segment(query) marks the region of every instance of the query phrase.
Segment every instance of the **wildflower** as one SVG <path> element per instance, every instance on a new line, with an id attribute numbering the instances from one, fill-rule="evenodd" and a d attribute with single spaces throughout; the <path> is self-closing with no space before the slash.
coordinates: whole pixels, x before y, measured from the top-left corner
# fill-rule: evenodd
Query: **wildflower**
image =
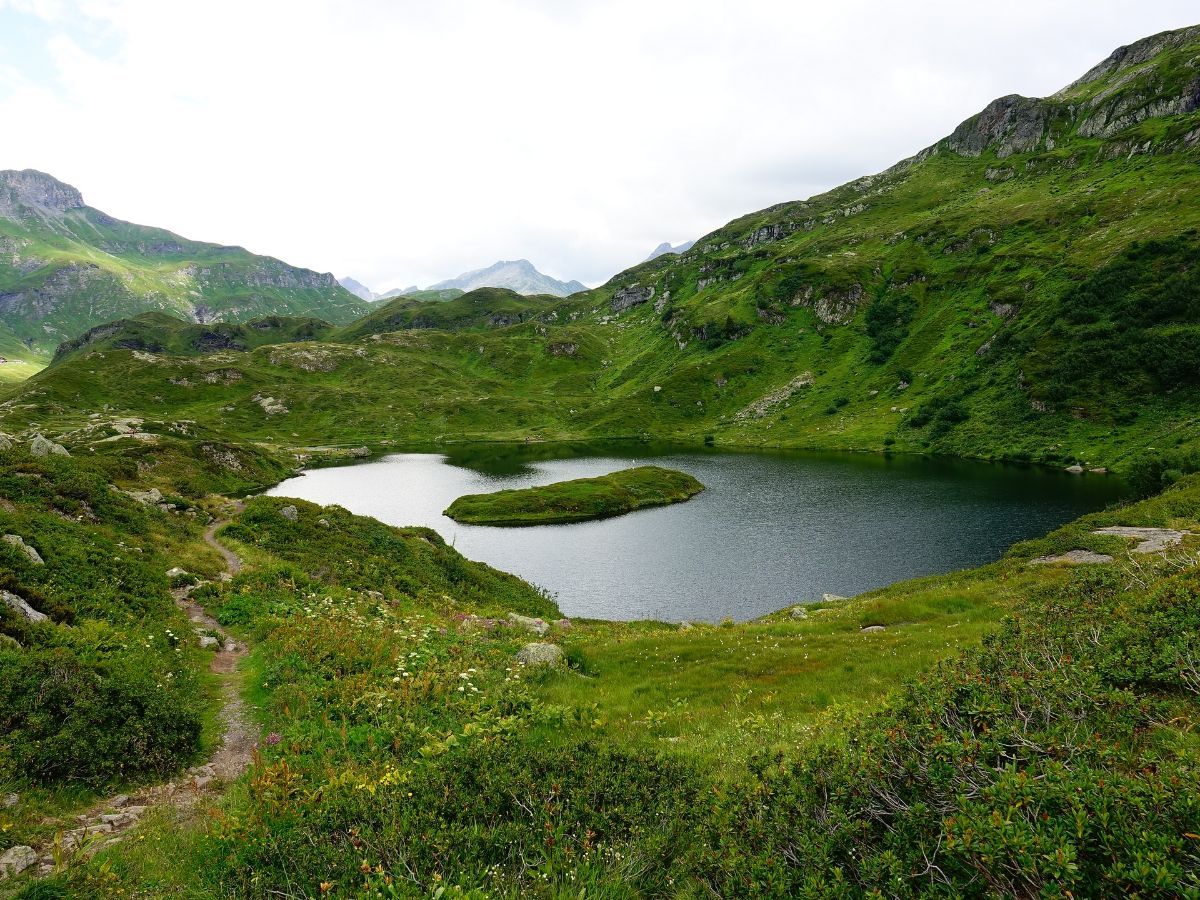
<path id="1" fill-rule="evenodd" d="M 270 746 L 278 745 L 281 741 L 281 735 L 277 732 L 270 732 L 265 739 L 265 743 Z"/>

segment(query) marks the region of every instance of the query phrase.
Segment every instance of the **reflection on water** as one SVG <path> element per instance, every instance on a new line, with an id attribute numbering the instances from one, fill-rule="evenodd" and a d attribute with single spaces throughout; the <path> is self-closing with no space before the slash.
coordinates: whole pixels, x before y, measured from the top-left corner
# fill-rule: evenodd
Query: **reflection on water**
<path id="1" fill-rule="evenodd" d="M 1030 467 L 902 456 L 784 452 L 736 453 L 643 444 L 600 445 L 460 445 L 442 454 L 400 454 L 353 466 L 316 470 L 278 485 L 271 493 L 341 506 L 395 525 L 425 525 L 436 529 L 464 555 L 518 575 L 552 593 L 566 615 L 612 619 L 719 620 L 723 618 L 746 619 L 829 592 L 850 595 L 910 577 L 969 567 L 997 559 L 1012 543 L 1037 535 L 1122 497 L 1122 485 L 1112 478 L 1079 476 Z M 459 525 L 441 514 L 457 496 L 598 475 L 650 461 L 691 473 L 708 489 L 689 502 L 595 522 L 518 529 Z"/>

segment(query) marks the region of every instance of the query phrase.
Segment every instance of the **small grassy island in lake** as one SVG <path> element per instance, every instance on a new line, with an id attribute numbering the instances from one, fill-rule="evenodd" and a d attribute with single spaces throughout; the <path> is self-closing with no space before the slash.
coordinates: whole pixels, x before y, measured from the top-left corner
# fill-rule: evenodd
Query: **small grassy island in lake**
<path id="1" fill-rule="evenodd" d="M 689 474 L 656 466 L 640 466 L 593 478 L 577 479 L 536 487 L 462 496 L 455 500 L 444 514 L 461 523 L 486 525 L 513 526 L 568 523 L 612 517 L 642 508 L 660 506 L 686 501 L 704 489 L 704 485 Z"/>

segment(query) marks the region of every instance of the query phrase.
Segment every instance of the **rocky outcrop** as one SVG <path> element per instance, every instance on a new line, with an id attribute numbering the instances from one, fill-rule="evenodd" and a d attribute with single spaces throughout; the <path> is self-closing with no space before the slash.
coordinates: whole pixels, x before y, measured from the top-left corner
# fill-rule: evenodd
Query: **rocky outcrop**
<path id="1" fill-rule="evenodd" d="M 993 101 L 978 114 L 960 124 L 945 142 L 949 149 L 963 156 L 978 157 L 989 147 L 994 147 L 997 157 L 1004 158 L 1018 152 L 1028 152 L 1037 148 L 1045 137 L 1049 115 L 1047 105 L 1042 100 L 1014 95 L 1009 95 Z"/>
<path id="2" fill-rule="evenodd" d="M 1113 562 L 1113 557 L 1107 554 L 1097 553 L 1089 550 L 1077 549 L 1060 554 L 1040 557 L 1030 560 L 1029 565 L 1055 565 L 1060 564 L 1071 565 L 1104 564 Z"/>
<path id="3" fill-rule="evenodd" d="M 1173 31 L 1164 32 L 1144 38 L 1131 44 L 1117 48 L 1110 56 L 1090 70 L 1083 76 L 1055 95 L 1055 100 L 1068 96 L 1080 87 L 1102 80 L 1122 68 L 1130 69 L 1148 62 L 1166 50 L 1183 45 L 1200 37 L 1200 24 Z"/>
<path id="4" fill-rule="evenodd" d="M 299 516 L 297 507 L 293 505 L 288 505 L 283 507 L 279 511 L 280 515 L 286 519 L 293 522 L 297 521 Z"/>
<path id="5" fill-rule="evenodd" d="M 1079 129 L 1080 134 L 1089 137 L 1109 138 L 1149 118 L 1184 115 L 1200 110 L 1200 76 L 1186 85 L 1181 93 L 1173 97 L 1157 97 L 1136 91 L 1130 91 L 1104 102 L 1097 97 Z"/>
<path id="6" fill-rule="evenodd" d="M 4 534 L 1 540 L 25 554 L 31 564 L 39 566 L 44 565 L 44 562 L 38 551 L 32 546 L 26 543 L 20 535 L 11 534 Z"/>
<path id="7" fill-rule="evenodd" d="M 800 389 L 811 386 L 814 382 L 814 376 L 812 372 L 806 371 L 794 377 L 785 385 L 765 395 L 738 412 L 735 419 L 761 418 L 765 416 L 774 408 L 790 399 Z"/>
<path id="8" fill-rule="evenodd" d="M 1092 531 L 1096 535 L 1117 536 L 1138 541 L 1131 551 L 1137 554 L 1161 553 L 1168 549 L 1179 545 L 1187 532 L 1164 528 L 1118 526 L 1110 526 Z"/>
<path id="9" fill-rule="evenodd" d="M 0 170 L 0 217 L 18 220 L 28 215 L 57 216 L 71 210 L 84 208 L 84 203 L 81 194 L 77 189 L 37 170 Z"/>
<path id="10" fill-rule="evenodd" d="M 265 413 L 269 416 L 285 414 L 289 411 L 282 401 L 272 397 L 263 395 L 255 395 L 252 399 L 259 404 Z"/>
<path id="11" fill-rule="evenodd" d="M 9 591 L 0 589 L 0 601 L 26 620 L 32 623 L 37 623 L 47 621 L 49 617 L 43 613 L 35 609 L 23 598 Z"/>
<path id="12" fill-rule="evenodd" d="M 620 289 L 613 295 L 611 306 L 613 313 L 619 313 L 638 305 L 646 303 L 654 297 L 655 289 L 652 285 L 641 286 L 637 285 L 631 285 Z"/>
<path id="13" fill-rule="evenodd" d="M 844 324 L 852 319 L 867 295 L 861 284 L 856 283 L 842 291 L 827 291 L 815 296 L 811 288 L 802 295 L 801 304 L 810 307 L 818 318 L 825 324 Z"/>

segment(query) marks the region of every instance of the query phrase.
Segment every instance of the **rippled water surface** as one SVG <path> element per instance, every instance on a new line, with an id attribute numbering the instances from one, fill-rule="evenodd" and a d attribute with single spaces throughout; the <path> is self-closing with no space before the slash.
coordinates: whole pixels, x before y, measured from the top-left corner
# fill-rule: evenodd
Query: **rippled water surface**
<path id="1" fill-rule="evenodd" d="M 591 448 L 536 445 L 529 447 L 473 447 L 442 454 L 398 454 L 365 464 L 315 470 L 282 483 L 269 493 L 343 507 L 397 525 L 425 525 L 436 529 L 464 555 L 516 574 L 552 593 L 566 615 L 611 619 L 744 620 L 828 592 L 847 596 L 907 578 L 975 566 L 998 558 L 1014 542 L 1042 534 L 1082 514 L 1099 509 L 1122 495 L 1121 484 L 1110 478 L 963 461 L 858 454 L 740 453 L 662 450 L 646 446 Z M 707 490 L 689 502 L 595 522 L 526 528 L 464 526 L 441 515 L 457 496 L 598 475 L 647 462 L 687 471 L 705 483 Z"/>

